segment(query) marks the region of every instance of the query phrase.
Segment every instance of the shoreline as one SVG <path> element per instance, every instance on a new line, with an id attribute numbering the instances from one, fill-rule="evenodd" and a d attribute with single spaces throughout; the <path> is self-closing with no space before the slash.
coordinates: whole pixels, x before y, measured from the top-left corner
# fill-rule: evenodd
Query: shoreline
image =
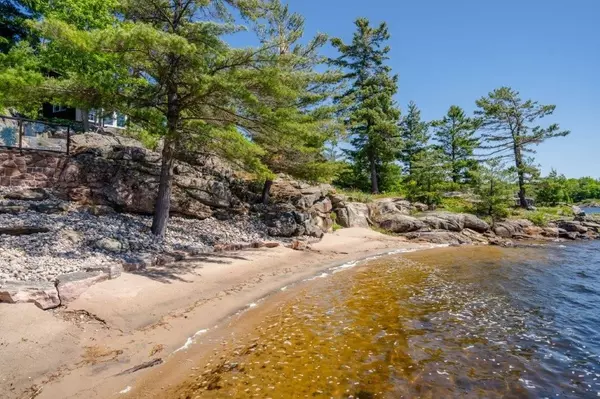
<path id="1" fill-rule="evenodd" d="M 401 238 L 384 235 L 368 229 L 352 228 L 328 235 L 309 251 L 296 251 L 286 248 L 251 250 L 224 254 L 199 262 L 176 266 L 182 270 L 170 270 L 169 276 L 146 275 L 125 273 L 120 279 L 106 281 L 92 286 L 78 299 L 63 308 L 45 312 L 30 304 L 0 304 L 0 317 L 4 322 L 0 328 L 1 344 L 4 354 L 0 362 L 0 396 L 8 398 L 79 398 L 109 397 L 134 384 L 147 370 L 117 375 L 152 360 L 171 362 L 173 353 L 187 344 L 201 331 L 208 330 L 238 314 L 252 304 L 281 292 L 283 287 L 291 287 L 338 267 L 343 267 L 398 251 L 416 251 L 436 247 L 429 244 L 413 243 Z M 164 272 L 164 268 L 148 272 Z"/>

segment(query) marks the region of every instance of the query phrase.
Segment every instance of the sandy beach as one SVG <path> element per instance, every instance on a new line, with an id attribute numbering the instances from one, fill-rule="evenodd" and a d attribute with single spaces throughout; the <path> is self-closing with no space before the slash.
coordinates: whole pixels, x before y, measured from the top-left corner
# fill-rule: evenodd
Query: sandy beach
<path id="1" fill-rule="evenodd" d="M 282 247 L 206 255 L 187 262 L 180 262 L 170 266 L 154 267 L 137 274 L 126 274 L 120 278 L 95 285 L 66 307 L 44 312 L 30 304 L 0 304 L 0 351 L 0 397 L 8 398 L 106 398 L 133 390 L 149 371 L 155 372 L 161 368 L 176 370 L 175 365 L 192 355 L 200 357 L 203 347 L 192 349 L 200 332 L 208 331 L 257 301 L 282 288 L 316 275 L 326 269 L 346 262 L 396 250 L 422 249 L 430 246 L 407 242 L 403 239 L 384 235 L 368 229 L 344 229 L 329 235 L 306 251 L 296 251 Z M 153 367 L 135 369 L 153 362 L 158 363 Z"/>

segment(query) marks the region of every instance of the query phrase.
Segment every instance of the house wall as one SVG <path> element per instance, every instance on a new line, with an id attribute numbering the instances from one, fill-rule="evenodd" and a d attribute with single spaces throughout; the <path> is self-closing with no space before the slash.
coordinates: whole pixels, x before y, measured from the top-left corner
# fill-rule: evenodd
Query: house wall
<path id="1" fill-rule="evenodd" d="M 55 113 L 53 111 L 53 105 L 49 103 L 44 103 L 42 107 L 42 111 L 43 117 L 49 119 L 56 118 L 75 121 L 76 119 L 76 108 L 68 108 L 64 111 Z"/>
<path id="2" fill-rule="evenodd" d="M 0 186 L 17 187 L 15 186 L 28 187 L 40 187 L 47 188 L 52 186 L 58 179 L 67 159 L 65 155 L 40 152 L 23 153 L 23 155 L 17 150 L 0 150 Z"/>

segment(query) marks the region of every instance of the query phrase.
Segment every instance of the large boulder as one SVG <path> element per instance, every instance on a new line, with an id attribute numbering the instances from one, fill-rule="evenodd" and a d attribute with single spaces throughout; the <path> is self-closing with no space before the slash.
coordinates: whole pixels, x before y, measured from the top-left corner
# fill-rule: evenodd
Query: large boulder
<path id="1" fill-rule="evenodd" d="M 371 219 L 378 222 L 388 219 L 391 215 L 410 215 L 411 209 L 411 205 L 409 201 L 399 198 L 384 198 L 372 202 L 368 204 L 369 212 Z"/>
<path id="2" fill-rule="evenodd" d="M 407 215 L 397 214 L 399 213 L 390 215 L 378 222 L 379 226 L 384 229 L 396 233 L 406 233 L 416 231 L 421 229 L 426 226 L 424 222 L 416 218 Z"/>
<path id="3" fill-rule="evenodd" d="M 566 221 L 559 221 L 558 223 L 558 227 L 567 231 L 568 232 L 572 232 L 576 233 L 583 234 L 587 233 L 589 230 L 589 228 L 583 225 L 582 222 L 576 221 L 568 221 L 564 220 Z"/>
<path id="4" fill-rule="evenodd" d="M 368 228 L 370 224 L 369 223 L 369 209 L 367 205 L 363 203 L 350 202 L 345 205 L 345 207 L 339 208 L 335 211 L 337 217 L 336 220 L 339 225 L 346 228 L 355 227 L 359 227 Z"/>
<path id="5" fill-rule="evenodd" d="M 516 236 L 522 235 L 526 235 L 525 230 L 535 225 L 530 221 L 523 219 L 517 219 L 515 220 L 508 220 L 500 222 L 495 223 L 493 227 L 493 232 L 497 235 L 504 238 L 510 238 Z"/>
<path id="6" fill-rule="evenodd" d="M 459 232 L 465 229 L 470 229 L 479 233 L 487 232 L 491 227 L 484 221 L 471 214 L 461 214 L 442 212 L 437 212 L 435 213 L 430 213 L 420 218 L 426 225 L 435 230 L 443 230 Z"/>

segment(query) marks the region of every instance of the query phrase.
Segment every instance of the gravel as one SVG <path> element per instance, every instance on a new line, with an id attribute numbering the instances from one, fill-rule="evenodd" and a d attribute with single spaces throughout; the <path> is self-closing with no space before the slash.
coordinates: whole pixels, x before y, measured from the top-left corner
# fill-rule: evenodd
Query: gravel
<path id="1" fill-rule="evenodd" d="M 43 201 L 32 201 L 0 200 L 0 205 L 67 205 L 71 209 L 67 212 L 52 214 L 40 213 L 30 210 L 17 214 L 0 214 L 0 227 L 10 227 L 25 226 L 49 228 L 51 232 L 17 236 L 0 235 L 0 285 L 6 281 L 54 281 L 57 275 L 84 270 L 91 267 L 121 264 L 125 261 L 142 255 L 181 252 L 194 253 L 211 252 L 216 244 L 231 244 L 248 243 L 267 240 L 266 228 L 261 221 L 243 216 L 236 216 L 229 220 L 223 221 L 212 218 L 199 220 L 176 217 L 170 218 L 168 231 L 165 239 L 159 239 L 150 233 L 152 218 L 148 216 L 116 213 L 107 215 L 95 216 L 85 209 L 53 197 Z M 118 240 L 122 245 L 120 252 L 112 252 L 101 248 L 98 242 L 104 239 Z M 6 189 L 0 189 L 0 195 L 6 192 Z"/>

